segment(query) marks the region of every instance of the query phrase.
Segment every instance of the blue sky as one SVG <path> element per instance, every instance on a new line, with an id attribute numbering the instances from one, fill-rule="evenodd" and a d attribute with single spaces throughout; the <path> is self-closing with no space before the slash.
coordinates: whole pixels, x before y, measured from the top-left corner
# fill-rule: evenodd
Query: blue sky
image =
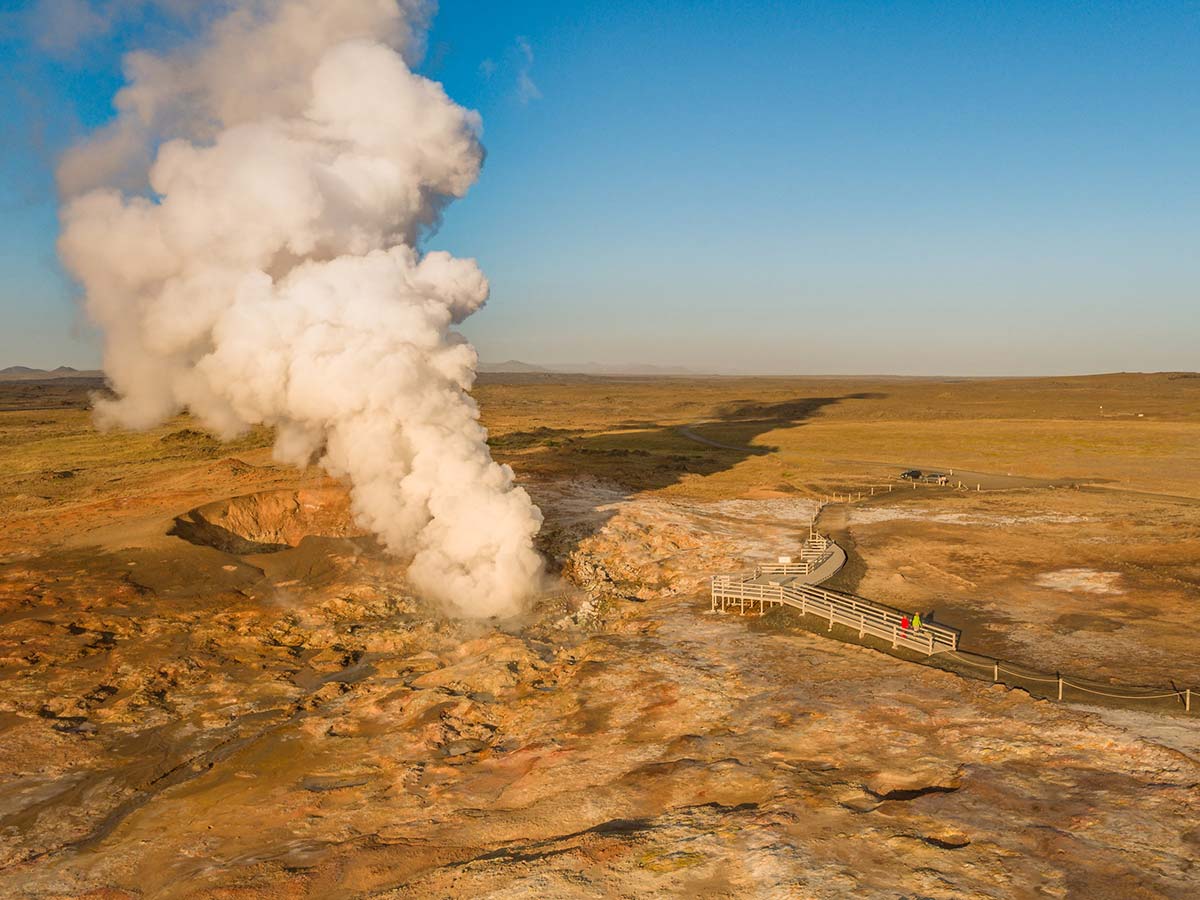
<path id="1" fill-rule="evenodd" d="M 521 2 L 486 4 L 442 0 L 423 66 L 456 100 L 483 113 L 488 159 L 482 178 L 465 200 L 452 206 L 429 245 L 478 258 L 493 282 L 493 301 L 465 328 L 486 360 L 648 362 L 727 372 L 1016 374 L 1197 368 L 1200 324 L 1200 5 L 1193 3 L 1043 3 Z M 2 23 L 6 126 L 0 148 L 0 365 L 95 364 L 96 338 L 77 323 L 70 288 L 54 263 L 53 157 L 67 141 L 109 117 L 123 50 L 176 39 L 169 22 L 135 16 L 67 53 L 38 44 L 19 10 Z"/>

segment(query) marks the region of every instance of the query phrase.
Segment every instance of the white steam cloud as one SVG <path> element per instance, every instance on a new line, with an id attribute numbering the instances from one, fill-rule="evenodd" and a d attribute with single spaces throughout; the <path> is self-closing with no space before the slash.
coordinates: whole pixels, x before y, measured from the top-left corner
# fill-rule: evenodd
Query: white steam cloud
<path id="1" fill-rule="evenodd" d="M 408 575 L 415 588 L 462 615 L 489 616 L 517 613 L 538 587 L 543 566 L 532 545 L 542 517 L 508 469 L 492 461 L 472 397 L 477 353 L 453 327 L 485 303 L 489 285 L 474 261 L 416 249 L 417 238 L 449 200 L 462 196 L 478 176 L 482 160 L 478 116 L 452 103 L 441 86 L 411 72 L 405 57 L 422 35 L 428 9 L 417 0 L 244 0 L 215 25 L 203 44 L 164 57 L 138 53 L 127 60 L 128 85 L 118 94 L 116 123 L 64 158 L 61 256 L 85 288 L 87 312 L 105 334 L 105 368 L 118 397 L 97 407 L 100 424 L 145 429 L 186 408 L 225 439 L 261 422 L 277 428 L 276 458 L 302 466 L 315 459 L 330 474 L 350 480 L 355 514 L 391 551 L 411 561 Z"/>

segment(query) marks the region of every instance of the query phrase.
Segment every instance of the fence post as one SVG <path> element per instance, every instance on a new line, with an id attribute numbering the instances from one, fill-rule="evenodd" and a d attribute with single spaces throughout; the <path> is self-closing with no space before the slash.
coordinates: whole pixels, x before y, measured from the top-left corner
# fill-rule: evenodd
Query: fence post
<path id="1" fill-rule="evenodd" d="M 864 636 L 865 628 L 865 614 L 860 612 L 860 632 L 859 636 L 861 640 Z"/>
<path id="2" fill-rule="evenodd" d="M 829 610 L 829 620 L 828 631 L 832 632 L 832 627 L 834 623 L 834 608 L 832 602 L 828 602 Z"/>
<path id="3" fill-rule="evenodd" d="M 1190 713 L 1190 688 L 1185 689 L 1185 711 Z"/>
<path id="4" fill-rule="evenodd" d="M 1057 673 L 1058 681 L 1058 700 L 1061 701 L 1063 696 L 1063 679 L 1061 673 Z"/>
<path id="5" fill-rule="evenodd" d="M 998 682 L 998 661 L 994 661 L 993 670 L 993 678 L 994 682 Z"/>
<path id="6" fill-rule="evenodd" d="M 892 648 L 894 649 L 898 646 L 897 627 L 894 623 L 893 625 L 892 632 L 893 632 L 892 641 Z"/>
<path id="7" fill-rule="evenodd" d="M 933 634 L 930 630 L 927 634 L 928 644 L 928 651 L 927 655 L 931 656 L 933 652 Z"/>

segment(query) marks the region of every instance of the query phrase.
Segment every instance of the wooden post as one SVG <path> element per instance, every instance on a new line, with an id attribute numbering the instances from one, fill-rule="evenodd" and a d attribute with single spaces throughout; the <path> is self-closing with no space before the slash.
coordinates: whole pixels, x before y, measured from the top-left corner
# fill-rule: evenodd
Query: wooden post
<path id="1" fill-rule="evenodd" d="M 870 495 L 873 496 L 874 496 L 875 490 L 874 486 L 873 485 L 870 489 Z"/>
<path id="2" fill-rule="evenodd" d="M 977 492 L 981 492 L 981 485 L 977 483 Z"/>
<path id="3" fill-rule="evenodd" d="M 1185 711 L 1190 713 L 1190 688 L 1185 689 Z"/>
<path id="4" fill-rule="evenodd" d="M 933 652 L 933 635 L 932 631 L 928 632 L 927 631 L 928 649 L 927 655 L 931 656 Z"/>
<path id="5" fill-rule="evenodd" d="M 1058 680 L 1058 700 L 1061 701 L 1063 696 L 1063 679 L 1060 672 L 1057 674 Z"/>
<path id="6" fill-rule="evenodd" d="M 893 623 L 892 633 L 893 631 L 893 635 L 892 646 L 894 650 L 897 647 L 898 643 L 897 626 Z"/>
<path id="7" fill-rule="evenodd" d="M 993 668 L 993 678 L 994 682 L 998 682 L 998 661 L 995 661 Z"/>
<path id="8" fill-rule="evenodd" d="M 829 602 L 829 620 L 828 631 L 832 631 L 832 627 L 834 622 L 833 615 L 834 617 L 834 611 L 833 604 Z"/>
<path id="9" fill-rule="evenodd" d="M 888 487 L 889 492 L 892 492 L 893 486 L 894 485 L 889 484 Z"/>
<path id="10" fill-rule="evenodd" d="M 861 640 L 864 636 L 865 628 L 865 615 L 862 613 L 860 613 L 860 632 L 859 636 Z"/>

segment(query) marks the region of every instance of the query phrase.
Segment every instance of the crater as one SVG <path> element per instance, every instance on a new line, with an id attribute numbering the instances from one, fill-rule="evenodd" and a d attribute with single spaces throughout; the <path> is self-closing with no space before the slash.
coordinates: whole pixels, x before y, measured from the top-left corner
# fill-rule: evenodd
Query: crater
<path id="1" fill-rule="evenodd" d="M 296 547 L 305 537 L 358 537 L 367 533 L 354 523 L 348 494 L 343 488 L 331 487 L 292 491 L 286 490 L 262 492 L 209 503 L 176 517 L 168 533 L 198 546 L 206 546 L 234 555 L 273 553 Z"/>

